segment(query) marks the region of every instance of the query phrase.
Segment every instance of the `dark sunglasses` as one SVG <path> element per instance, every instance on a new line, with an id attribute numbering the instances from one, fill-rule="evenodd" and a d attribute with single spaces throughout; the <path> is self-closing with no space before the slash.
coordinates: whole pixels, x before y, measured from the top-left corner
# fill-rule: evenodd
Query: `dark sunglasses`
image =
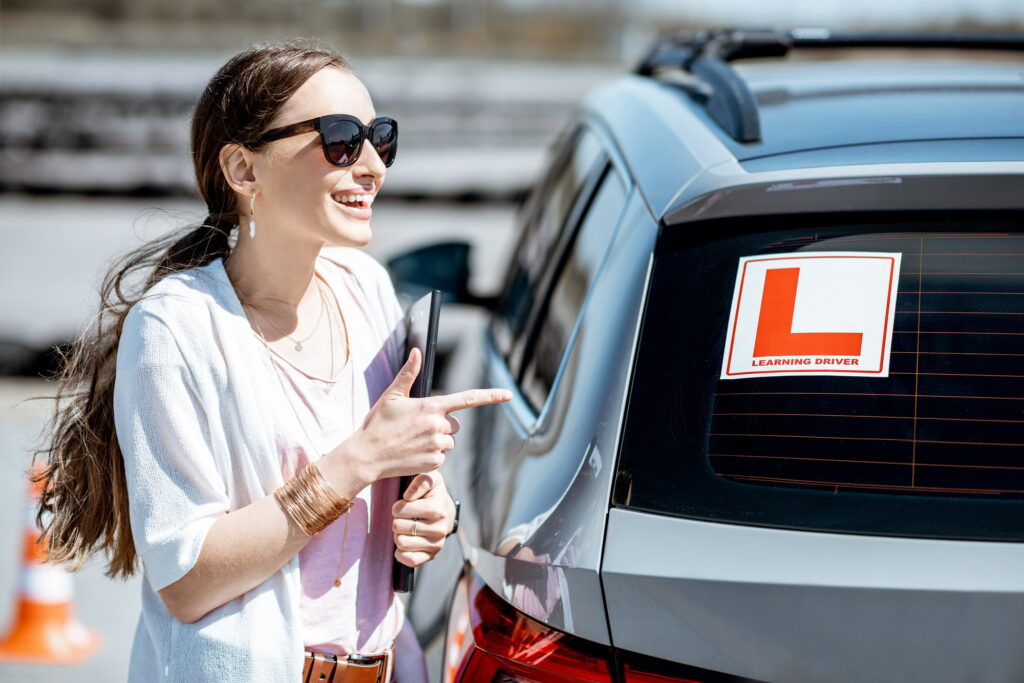
<path id="1" fill-rule="evenodd" d="M 397 153 L 398 126 L 396 121 L 389 117 L 378 117 L 366 126 L 356 117 L 344 114 L 330 114 L 266 131 L 255 140 L 251 146 L 256 147 L 265 143 L 300 134 L 315 131 L 319 133 L 324 156 L 328 162 L 336 166 L 345 167 L 352 165 L 359 157 L 364 141 L 368 139 L 386 167 L 390 167 L 394 161 Z"/>

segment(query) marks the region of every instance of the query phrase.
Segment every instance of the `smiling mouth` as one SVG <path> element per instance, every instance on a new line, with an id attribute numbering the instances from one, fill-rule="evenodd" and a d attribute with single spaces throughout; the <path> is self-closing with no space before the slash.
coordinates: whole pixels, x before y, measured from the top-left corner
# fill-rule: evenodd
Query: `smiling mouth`
<path id="1" fill-rule="evenodd" d="M 337 203 L 354 208 L 370 208 L 374 200 L 374 195 L 370 194 L 332 194 L 330 198 Z"/>

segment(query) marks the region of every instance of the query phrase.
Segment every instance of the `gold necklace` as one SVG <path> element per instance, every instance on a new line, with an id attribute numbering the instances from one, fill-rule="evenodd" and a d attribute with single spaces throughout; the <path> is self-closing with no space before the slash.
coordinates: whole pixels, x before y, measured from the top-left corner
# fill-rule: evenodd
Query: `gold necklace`
<path id="1" fill-rule="evenodd" d="M 272 319 L 261 310 L 250 304 L 248 305 L 256 310 L 279 332 L 295 344 L 295 350 L 300 353 L 304 348 L 303 343 L 309 340 L 318 330 L 321 322 L 323 318 L 326 307 L 322 289 L 318 278 L 317 282 L 321 305 L 319 315 L 316 324 L 310 333 L 303 339 L 297 340 L 275 324 Z"/>
<path id="2" fill-rule="evenodd" d="M 273 357 L 270 356 L 270 362 L 281 389 L 292 411 L 294 416 L 309 444 L 313 453 L 317 454 L 317 461 L 322 457 L 316 444 L 310 435 L 285 385 L 284 381 Z M 347 542 L 350 513 L 346 513 L 343 528 L 343 534 L 338 572 L 333 583 L 334 587 L 340 587 L 342 583 Z M 355 381 L 354 368 L 350 367 L 348 371 L 350 376 L 350 405 L 351 429 L 355 429 L 356 422 L 355 407 Z M 334 364 L 335 356 L 333 336 L 333 324 L 330 320 L 328 325 L 331 360 L 331 378 L 334 379 Z M 342 315 L 341 322 L 345 332 L 347 361 L 352 361 L 347 323 Z M 253 323 L 261 341 L 270 355 L 271 349 L 268 342 L 258 323 L 254 318 Z M 340 316 L 340 306 L 332 290 L 328 287 L 335 305 L 339 310 Z M 324 302 L 323 293 L 321 288 L 321 301 Z M 251 303 L 242 305 L 252 307 Z M 318 279 L 318 288 L 322 286 Z M 328 313 L 329 319 L 332 314 Z"/>

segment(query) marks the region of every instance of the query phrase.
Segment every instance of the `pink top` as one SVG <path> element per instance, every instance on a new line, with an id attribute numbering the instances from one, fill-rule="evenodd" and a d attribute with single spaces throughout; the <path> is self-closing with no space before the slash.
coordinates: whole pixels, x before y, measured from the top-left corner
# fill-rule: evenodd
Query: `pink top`
<path id="1" fill-rule="evenodd" d="M 348 513 L 312 538 L 300 553 L 300 610 L 304 645 L 309 649 L 336 654 L 373 654 L 390 648 L 404 623 L 404 609 L 390 587 L 393 551 L 391 508 L 398 495 L 397 479 L 378 482 L 361 492 Z M 334 379 L 310 376 L 276 353 L 270 352 L 296 414 L 285 415 L 275 427 L 275 436 L 282 459 L 282 470 L 286 481 L 310 461 L 309 436 L 317 453 L 326 453 L 349 436 L 364 419 L 370 407 L 393 380 L 395 368 L 394 340 L 381 339 L 382 326 L 372 321 L 373 316 L 382 317 L 381 302 L 373 301 L 354 273 L 322 258 L 316 270 L 337 298 L 348 329 L 350 359 Z M 305 429 L 296 424 L 296 418 L 303 420 Z M 341 587 L 333 585 L 340 574 Z M 336 330 L 343 340 L 345 331 Z"/>

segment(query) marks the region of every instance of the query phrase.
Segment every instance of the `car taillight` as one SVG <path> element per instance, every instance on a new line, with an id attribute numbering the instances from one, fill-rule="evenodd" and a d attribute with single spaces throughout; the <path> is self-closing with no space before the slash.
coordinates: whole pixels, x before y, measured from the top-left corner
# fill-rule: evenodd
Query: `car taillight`
<path id="1" fill-rule="evenodd" d="M 490 681 L 533 683 L 589 682 L 600 683 L 614 683 L 612 658 L 610 648 L 554 629 L 517 611 L 495 594 L 480 580 L 474 577 L 468 583 L 468 604 L 470 632 L 464 640 L 471 641 L 456 668 L 454 680 L 459 682 Z M 458 637 L 457 628 L 455 634 L 449 634 L 449 642 Z"/>
<path id="2" fill-rule="evenodd" d="M 459 584 L 449 613 L 445 660 L 444 683 L 733 683 L 740 683 L 749 680 L 627 652 L 621 651 L 557 630 L 520 612 L 496 594 L 475 574 L 470 573 Z"/>

